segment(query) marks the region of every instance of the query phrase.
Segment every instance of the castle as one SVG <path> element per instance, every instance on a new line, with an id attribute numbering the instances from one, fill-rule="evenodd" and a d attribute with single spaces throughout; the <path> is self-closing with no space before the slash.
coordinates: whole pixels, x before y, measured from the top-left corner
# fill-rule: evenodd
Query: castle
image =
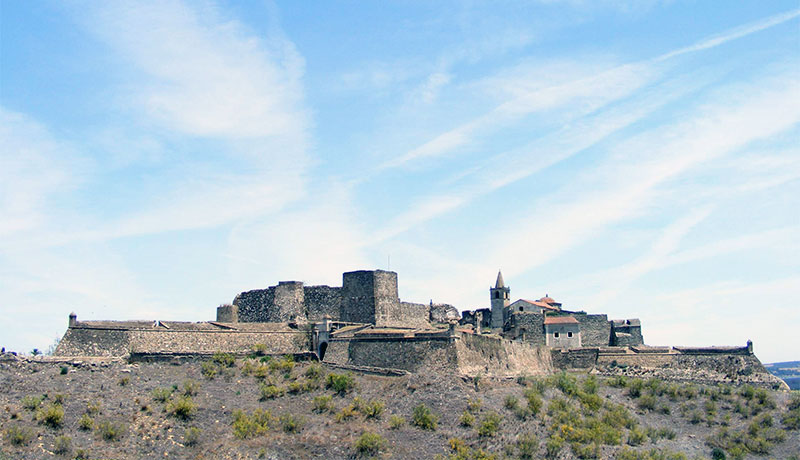
<path id="1" fill-rule="evenodd" d="M 222 352 L 246 355 L 257 345 L 260 350 L 272 355 L 285 354 L 318 359 L 332 365 L 376 372 L 456 371 L 467 375 L 483 374 L 500 377 L 551 373 L 559 369 L 579 369 L 611 374 L 634 369 L 642 375 L 658 375 L 664 378 L 732 382 L 779 386 L 783 382 L 771 376 L 754 355 L 751 341 L 744 347 L 654 347 L 645 345 L 639 319 L 608 320 L 607 315 L 568 310 L 547 295 L 537 300 L 519 299 L 511 303 L 510 290 L 499 271 L 494 287 L 489 288 L 490 307 L 459 313 L 453 305 L 404 302 L 398 296 L 398 273 L 381 270 L 363 270 L 343 273 L 341 286 L 306 286 L 302 281 L 281 281 L 275 286 L 239 293 L 231 304 L 218 306 L 215 321 L 197 322 L 159 321 L 79 321 L 74 313 L 69 316 L 69 326 L 54 355 L 63 357 L 90 356 L 136 360 L 195 358 Z"/>

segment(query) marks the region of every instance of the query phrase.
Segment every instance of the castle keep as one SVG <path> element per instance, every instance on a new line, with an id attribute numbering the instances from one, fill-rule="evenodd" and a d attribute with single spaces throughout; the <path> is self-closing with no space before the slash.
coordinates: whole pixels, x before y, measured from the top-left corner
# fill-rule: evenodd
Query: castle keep
<path id="1" fill-rule="evenodd" d="M 750 341 L 746 347 L 654 347 L 645 345 L 639 319 L 608 319 L 607 315 L 568 310 L 547 295 L 537 300 L 519 299 L 511 302 L 510 289 L 499 272 L 494 286 L 489 289 L 489 307 L 459 312 L 453 305 L 402 301 L 398 295 L 398 273 L 381 270 L 363 270 L 343 273 L 341 286 L 306 286 L 302 281 L 281 281 L 275 286 L 239 293 L 231 303 L 217 308 L 216 320 L 198 323 L 171 321 L 80 321 L 71 313 L 67 330 L 54 353 L 58 356 L 96 356 L 143 360 L 205 357 L 221 351 L 245 356 L 255 347 L 272 355 L 291 354 L 354 369 L 390 372 L 419 372 L 444 371 L 505 377 L 551 373 L 559 369 L 582 369 L 610 375 L 635 368 L 640 375 L 657 375 L 666 379 L 724 382 L 779 386 L 783 382 L 771 376 L 754 355 Z"/>

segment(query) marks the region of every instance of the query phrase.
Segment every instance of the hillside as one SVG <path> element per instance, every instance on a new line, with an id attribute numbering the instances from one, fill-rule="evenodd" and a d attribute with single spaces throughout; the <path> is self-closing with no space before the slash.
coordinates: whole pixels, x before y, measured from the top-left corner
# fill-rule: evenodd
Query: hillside
<path id="1" fill-rule="evenodd" d="M 608 379 L 584 375 L 559 374 L 545 378 L 523 377 L 503 380 L 449 375 L 376 375 L 347 371 L 322 364 L 267 357 L 234 360 L 229 354 L 204 362 L 142 363 L 73 361 L 68 363 L 40 362 L 4 355 L 0 361 L 0 430 L 2 434 L 2 459 L 105 458 L 269 459 L 314 458 L 339 459 L 365 457 L 401 459 L 610 458 L 623 459 L 766 458 L 800 458 L 800 395 L 750 387 L 710 386 L 620 377 Z"/>
<path id="2" fill-rule="evenodd" d="M 788 361 L 790 362 L 785 362 L 766 364 L 764 365 L 767 370 L 774 375 L 784 380 L 791 389 L 796 390 L 800 390 L 800 361 Z"/>

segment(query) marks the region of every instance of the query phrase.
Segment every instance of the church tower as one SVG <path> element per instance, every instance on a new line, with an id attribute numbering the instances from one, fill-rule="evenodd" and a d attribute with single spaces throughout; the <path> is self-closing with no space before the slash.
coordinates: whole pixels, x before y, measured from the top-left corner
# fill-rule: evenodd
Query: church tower
<path id="1" fill-rule="evenodd" d="M 498 271 L 496 283 L 494 288 L 490 288 L 491 310 L 491 328 L 497 330 L 502 330 L 505 321 L 504 314 L 510 302 L 510 288 L 505 287 L 503 277 L 501 271 Z"/>

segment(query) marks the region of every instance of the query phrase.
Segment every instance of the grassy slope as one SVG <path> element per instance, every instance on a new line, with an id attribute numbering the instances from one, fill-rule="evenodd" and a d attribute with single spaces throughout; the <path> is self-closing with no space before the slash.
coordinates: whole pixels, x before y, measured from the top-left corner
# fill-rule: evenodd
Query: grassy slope
<path id="1" fill-rule="evenodd" d="M 598 378 L 596 391 L 585 375 L 498 381 L 442 375 L 417 375 L 401 377 L 353 375 L 355 387 L 340 395 L 326 386 L 330 373 L 341 374 L 316 363 L 238 361 L 232 365 L 203 363 L 76 366 L 35 363 L 7 363 L 0 365 L 0 426 L 3 456 L 10 459 L 73 458 L 83 450 L 87 458 L 191 458 L 195 459 L 302 458 L 351 458 L 367 454 L 370 447 L 381 447 L 377 457 L 398 459 L 459 458 L 543 458 L 550 452 L 553 458 L 575 458 L 578 454 L 603 458 L 711 458 L 712 444 L 721 445 L 728 458 L 789 458 L 800 455 L 800 432 L 783 424 L 792 396 L 786 392 L 636 381 L 613 382 Z M 424 404 L 438 420 L 434 431 L 413 426 L 414 408 Z M 58 437 L 69 438 L 69 449 L 61 456 L 52 457 Z M 50 408 L 49 420 L 45 411 L 25 409 L 45 393 L 40 409 Z M 181 398 L 187 381 L 194 382 L 190 401 Z M 79 429 L 81 418 L 95 422 L 90 430 Z M 314 410 L 314 404 L 322 405 L 330 397 L 330 410 Z M 186 434 L 193 430 L 197 443 L 187 446 Z M 253 415 L 255 410 L 264 410 L 260 425 Z M 747 451 L 769 451 L 768 457 L 759 457 Z M 154 390 L 160 389 L 165 402 L 154 399 Z M 64 414 L 60 424 L 58 420 L 57 397 Z M 357 444 L 365 432 L 378 434 Z M 391 426 L 401 417 L 406 421 L 398 429 Z M 119 431 L 117 440 L 104 439 L 103 434 L 112 435 Z M 235 425 L 234 412 L 243 411 Z M 793 411 L 800 422 L 800 408 Z M 262 393 L 262 386 L 275 385 Z"/>

